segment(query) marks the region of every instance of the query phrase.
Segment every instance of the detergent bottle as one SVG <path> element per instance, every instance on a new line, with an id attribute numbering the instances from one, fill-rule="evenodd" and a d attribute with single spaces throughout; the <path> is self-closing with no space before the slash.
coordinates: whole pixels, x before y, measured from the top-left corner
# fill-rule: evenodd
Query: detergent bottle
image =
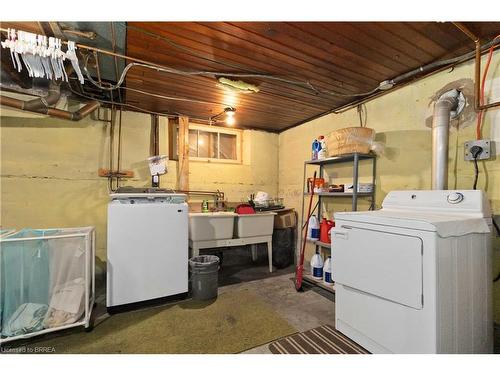
<path id="1" fill-rule="evenodd" d="M 323 259 L 318 250 L 316 252 L 311 259 L 310 263 L 311 269 L 311 274 L 314 279 L 322 280 L 323 278 L 323 268 L 324 264 L 323 263 Z"/>
<path id="2" fill-rule="evenodd" d="M 323 282 L 328 285 L 332 285 L 333 284 L 332 273 L 332 266 L 331 255 L 330 257 L 329 255 L 324 264 L 323 271 Z"/>
<path id="3" fill-rule="evenodd" d="M 312 160 L 317 160 L 318 158 L 318 152 L 320 148 L 320 144 L 318 140 L 317 139 L 314 139 L 313 143 L 312 141 Z"/>
<path id="4" fill-rule="evenodd" d="M 307 238 L 310 240 L 319 240 L 320 236 L 320 226 L 318 220 L 316 216 L 312 215 L 309 219 L 308 229 L 308 233 Z"/>
<path id="5" fill-rule="evenodd" d="M 320 241 L 326 243 L 331 243 L 330 231 L 335 225 L 334 221 L 323 218 L 320 225 Z"/>
<path id="6" fill-rule="evenodd" d="M 319 159 L 323 159 L 327 158 L 327 146 L 325 137 L 322 134 L 319 138 L 318 143 L 319 141 L 319 149 L 317 158 Z"/>

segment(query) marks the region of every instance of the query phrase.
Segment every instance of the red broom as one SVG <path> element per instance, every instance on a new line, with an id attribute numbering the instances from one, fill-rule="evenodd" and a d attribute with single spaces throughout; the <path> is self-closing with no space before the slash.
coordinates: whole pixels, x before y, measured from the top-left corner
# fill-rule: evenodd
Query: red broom
<path id="1" fill-rule="evenodd" d="M 300 254 L 299 262 L 296 268 L 295 287 L 297 291 L 301 291 L 302 289 L 303 274 L 304 268 L 304 257 L 307 238 L 309 218 L 310 218 L 313 199 L 316 176 L 316 172 L 315 170 L 313 177 L 312 185 L 309 202 L 307 218 L 306 222 L 305 227 L 304 237 Z"/>

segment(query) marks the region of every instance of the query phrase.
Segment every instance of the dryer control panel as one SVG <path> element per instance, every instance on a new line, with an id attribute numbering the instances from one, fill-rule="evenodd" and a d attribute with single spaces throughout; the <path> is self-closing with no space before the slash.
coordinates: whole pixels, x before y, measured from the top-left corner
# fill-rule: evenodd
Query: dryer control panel
<path id="1" fill-rule="evenodd" d="M 480 190 L 409 190 L 407 191 L 392 191 L 388 193 L 382 204 L 383 209 L 400 209 L 416 211 L 428 211 L 437 212 L 442 211 L 448 214 L 471 214 L 476 217 L 491 217 L 491 210 L 485 193 Z"/>

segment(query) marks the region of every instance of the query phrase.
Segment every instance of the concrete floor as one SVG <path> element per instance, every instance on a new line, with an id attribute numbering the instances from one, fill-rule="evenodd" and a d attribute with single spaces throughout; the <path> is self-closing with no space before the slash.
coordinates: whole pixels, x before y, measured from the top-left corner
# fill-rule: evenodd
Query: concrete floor
<path id="1" fill-rule="evenodd" d="M 289 270 L 284 275 L 280 269 L 280 272 L 267 273 L 266 278 L 232 284 L 219 287 L 219 295 L 229 291 L 242 290 L 248 290 L 257 295 L 264 302 L 268 304 L 283 318 L 299 332 L 305 331 L 326 324 L 334 325 L 334 295 L 319 288 L 303 284 L 304 291 L 299 293 L 295 290 L 294 281 L 294 273 Z M 105 311 L 105 294 L 103 289 L 98 295 L 98 303 L 94 313 L 96 317 L 95 321 L 96 325 L 110 316 Z M 264 272 L 258 268 L 265 268 L 265 265 L 257 265 L 251 270 L 243 270 L 239 273 L 234 273 L 233 276 L 247 278 L 249 273 L 256 274 Z M 269 343 L 243 352 L 243 354 L 271 354 L 268 348 Z"/>
<path id="2" fill-rule="evenodd" d="M 219 293 L 221 294 L 231 290 L 238 290 L 246 289 L 256 294 L 266 303 L 273 307 L 277 313 L 291 324 L 298 331 L 305 331 L 326 324 L 330 324 L 334 325 L 334 295 L 319 288 L 312 288 L 305 285 L 304 292 L 296 292 L 293 281 L 294 273 L 289 273 L 274 277 L 237 284 L 230 285 L 219 288 Z M 270 354 L 267 343 L 263 345 L 246 351 L 245 354 Z"/>
<path id="3" fill-rule="evenodd" d="M 249 249 L 241 248 L 233 248 L 224 252 L 224 257 L 219 274 L 219 294 L 234 290 L 248 290 L 254 293 L 266 303 L 270 305 L 275 311 L 299 332 L 305 331 L 326 324 L 334 325 L 334 295 L 320 288 L 309 286 L 304 282 L 304 292 L 296 292 L 294 284 L 294 265 L 279 270 L 274 267 L 273 273 L 269 273 L 266 249 L 258 249 L 258 261 L 252 261 Z M 105 307 L 105 264 L 100 264 L 99 268 L 103 270 L 97 275 L 96 307 L 93 313 L 96 325 L 109 317 Z M 268 348 L 268 343 L 244 352 L 250 354 L 258 354 L 271 353 Z M 206 251 L 211 254 L 222 255 L 212 251 Z"/>

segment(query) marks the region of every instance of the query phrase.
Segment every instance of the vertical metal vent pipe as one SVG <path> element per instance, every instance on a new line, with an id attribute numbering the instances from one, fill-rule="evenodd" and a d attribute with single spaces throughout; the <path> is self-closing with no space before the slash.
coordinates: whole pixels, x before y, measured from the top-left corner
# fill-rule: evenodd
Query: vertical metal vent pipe
<path id="1" fill-rule="evenodd" d="M 461 94 L 459 91 L 454 89 L 442 95 L 435 104 L 434 108 L 432 126 L 432 169 L 431 184 L 433 190 L 446 190 L 448 186 L 448 157 L 449 131 L 450 119 L 453 111 L 458 112 L 459 106 L 459 97 Z"/>

